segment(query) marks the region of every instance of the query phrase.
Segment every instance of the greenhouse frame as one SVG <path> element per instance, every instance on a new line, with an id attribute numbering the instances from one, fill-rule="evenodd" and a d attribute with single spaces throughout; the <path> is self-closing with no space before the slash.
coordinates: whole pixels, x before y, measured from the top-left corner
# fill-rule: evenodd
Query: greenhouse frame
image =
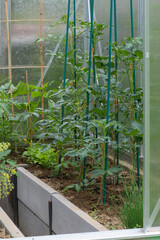
<path id="1" fill-rule="evenodd" d="M 56 157 L 58 166 L 56 174 L 60 177 L 63 171 L 63 161 L 66 156 L 72 158 L 76 164 L 80 160 L 80 183 L 71 187 L 80 188 L 83 192 L 87 187 L 86 177 L 87 173 L 88 155 L 93 161 L 97 161 L 91 172 L 96 178 L 101 176 L 102 181 L 100 186 L 101 190 L 100 203 L 105 206 L 107 199 L 107 180 L 109 175 L 115 174 L 114 181 L 119 185 L 120 173 L 120 160 L 125 149 L 124 159 L 132 159 L 133 171 L 137 184 L 138 191 L 143 193 L 143 227 L 130 229 L 94 232 L 83 232 L 53 235 L 51 227 L 51 235 L 43 236 L 29 236 L 25 238 L 31 240 L 40 240 L 47 239 L 64 240 L 137 239 L 160 239 L 160 193 L 158 181 L 160 174 L 159 158 L 160 154 L 160 92 L 159 70 L 160 58 L 160 30 L 159 26 L 160 16 L 160 0 L 27 0 L 0 0 L 0 95 L 5 89 L 9 97 L 10 111 L 9 115 L 11 120 L 7 126 L 1 125 L 1 142 L 9 142 L 16 153 L 18 147 L 23 147 L 26 143 L 30 148 L 35 140 L 47 149 L 53 147 L 58 149 Z M 51 114 L 46 121 L 49 107 L 57 120 L 58 124 L 54 126 L 54 121 L 47 129 Z M 108 166 L 109 157 L 113 154 L 115 166 L 110 170 Z M 4 121 L 3 112 L 6 111 L 1 99 L 0 119 Z M 129 106 L 127 112 L 123 108 L 124 100 L 128 96 Z M 128 84 L 124 83 L 122 79 L 127 77 L 131 80 Z M 11 137 L 5 138 L 13 129 L 16 131 Z M 12 169 L 13 184 L 17 183 Z M 78 99 L 74 106 L 74 101 L 82 96 L 82 101 Z M 126 72 L 120 69 L 126 65 Z M 22 110 L 26 111 L 28 115 L 23 115 Z M 134 124 L 130 121 L 129 116 L 134 120 Z M 59 132 L 54 131 L 59 125 Z M 82 148 L 89 152 L 82 153 Z M 143 168 L 143 177 L 140 176 Z M 36 118 L 39 126 L 35 124 Z M 66 154 L 65 147 L 69 149 Z M 123 151 L 120 149 L 123 144 Z M 141 46 L 143 41 L 143 51 Z M 118 83 L 122 81 L 122 86 Z M 32 130 L 34 125 L 36 130 Z M 24 237 L 15 239 L 20 240 Z M 131 147 L 127 146 L 131 143 Z"/>

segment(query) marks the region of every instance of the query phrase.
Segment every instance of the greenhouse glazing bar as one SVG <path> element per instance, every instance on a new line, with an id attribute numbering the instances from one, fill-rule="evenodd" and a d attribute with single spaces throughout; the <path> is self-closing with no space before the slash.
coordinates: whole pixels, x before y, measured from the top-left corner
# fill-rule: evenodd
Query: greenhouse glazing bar
<path id="1" fill-rule="evenodd" d="M 145 77 L 145 91 L 144 102 L 145 106 L 144 117 L 144 127 L 145 125 L 144 134 L 145 143 L 144 146 L 144 160 L 145 158 L 144 165 L 144 180 L 143 207 L 144 210 L 143 215 L 143 223 L 144 229 L 147 229 L 149 221 L 150 198 L 150 149 L 150 97 L 149 99 L 150 93 L 150 80 L 149 76 L 150 72 L 149 67 L 149 0 L 143 0 L 144 4 L 145 14 L 144 16 L 145 20 L 145 35 L 144 39 L 145 43 L 145 51 L 144 49 L 145 59 L 144 69 Z"/>

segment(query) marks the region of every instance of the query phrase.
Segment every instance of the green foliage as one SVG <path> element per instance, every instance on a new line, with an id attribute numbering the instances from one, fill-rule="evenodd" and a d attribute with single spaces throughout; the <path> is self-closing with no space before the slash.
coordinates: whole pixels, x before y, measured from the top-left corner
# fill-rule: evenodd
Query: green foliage
<path id="1" fill-rule="evenodd" d="M 120 153 L 130 152 L 134 170 L 135 170 L 136 154 L 137 147 L 141 146 L 143 142 L 143 89 L 138 87 L 134 90 L 134 70 L 142 70 L 143 44 L 141 38 L 127 38 L 122 40 L 120 45 L 116 42 L 112 43 L 110 102 L 110 107 L 109 124 L 106 120 L 107 104 L 108 72 L 109 60 L 108 54 L 109 42 L 105 47 L 103 57 L 97 54 L 97 44 L 103 36 L 103 31 L 109 26 L 94 22 L 92 55 L 95 65 L 91 71 L 91 83 L 88 87 L 88 75 L 89 71 L 88 66 L 89 59 L 87 54 L 83 52 L 77 47 L 76 52 L 76 65 L 74 57 L 75 56 L 74 41 L 74 23 L 70 20 L 70 42 L 67 57 L 67 73 L 70 77 L 66 81 L 65 88 L 57 79 L 58 85 L 53 88 L 54 83 L 45 84 L 43 88 L 32 85 L 28 85 L 28 91 L 26 84 L 21 82 L 15 87 L 13 85 L 13 98 L 21 97 L 21 103 L 13 102 L 19 112 L 13 117 L 10 112 L 10 106 L 11 102 L 9 92 L 10 85 L 5 85 L 0 88 L 0 99 L 1 103 L 0 114 L 2 136 L 6 138 L 20 133 L 20 131 L 14 132 L 12 126 L 14 122 L 19 127 L 22 123 L 26 126 L 21 133 L 22 136 L 27 135 L 27 143 L 29 146 L 23 155 L 28 157 L 28 162 L 37 164 L 54 169 L 57 173 L 60 168 L 68 168 L 71 164 L 75 169 L 79 176 L 76 184 L 72 184 L 67 188 L 75 188 L 77 192 L 84 186 L 88 186 L 94 183 L 95 179 L 100 177 L 103 182 L 104 175 L 117 175 L 122 169 L 115 165 L 111 167 L 108 162 L 107 171 L 104 171 L 106 158 L 112 154 L 116 160 L 117 148 Z M 77 31 L 76 41 L 79 41 L 86 31 L 90 30 L 91 24 L 77 19 L 76 33 Z M 58 52 L 55 56 L 57 61 L 64 63 L 64 52 Z M 48 105 L 43 111 L 40 107 L 40 102 L 43 95 Z M 54 40 L 55 36 L 50 33 L 46 37 L 37 41 L 43 41 Z M 89 112 L 86 117 L 86 107 L 87 103 L 86 96 L 90 94 L 89 103 Z M 84 164 L 84 159 L 86 159 L 86 179 L 82 179 Z M 67 19 L 66 14 L 56 24 L 65 24 Z M 40 144 L 41 139 L 51 142 L 47 147 Z M 34 136 L 36 132 L 36 138 L 39 139 L 37 143 L 32 143 L 30 135 Z M 106 157 L 106 152 L 105 145 L 107 141 L 109 144 L 109 150 Z M 27 99 L 28 92 L 31 97 L 35 99 L 29 103 Z M 42 114 L 44 114 L 43 121 L 38 117 Z M 117 137 L 118 133 L 120 140 L 117 146 Z M 57 160 L 61 155 L 61 161 Z M 75 80 L 75 70 L 76 72 L 76 83 Z M 54 29 L 55 25 L 49 29 Z M 117 113 L 119 117 L 117 120 Z"/>
<path id="2" fill-rule="evenodd" d="M 1 144 L 0 142 L 0 198 L 3 198 L 10 194 L 10 193 L 14 188 L 13 183 L 11 181 L 11 177 L 16 174 L 16 171 L 13 169 L 18 166 L 16 165 L 15 161 L 12 160 L 8 158 L 7 160 L 6 157 L 10 154 L 10 150 L 8 148 L 11 146 L 9 145 L 11 144 L 2 142 Z"/>
<path id="3" fill-rule="evenodd" d="M 37 143 L 35 144 L 30 144 L 26 151 L 24 151 L 23 156 L 26 156 L 27 158 L 27 162 L 31 163 L 32 164 L 36 164 L 42 166 L 42 167 L 53 168 L 57 162 L 58 158 L 58 153 L 56 153 L 54 148 L 47 145 L 47 147 L 40 145 L 42 144 Z"/>
<path id="4" fill-rule="evenodd" d="M 67 191 L 69 189 L 75 189 L 78 193 L 82 188 L 83 186 L 87 187 L 93 185 L 95 182 L 94 178 L 92 181 L 87 180 L 89 179 L 84 179 L 83 182 L 82 182 L 78 184 L 72 184 L 65 187 L 63 191 Z"/>
<path id="5" fill-rule="evenodd" d="M 119 216 L 121 220 L 123 227 L 127 229 L 136 228 L 142 228 L 143 226 L 143 196 L 142 192 L 138 189 L 138 187 L 134 178 L 133 179 L 131 183 L 131 186 L 127 186 L 127 183 L 124 182 L 124 189 L 125 191 L 124 196 L 121 197 L 122 206 L 120 208 L 119 212 Z"/>
<path id="6" fill-rule="evenodd" d="M 77 184 L 72 184 L 67 188 L 75 188 L 79 191 L 85 184 L 82 179 L 82 171 L 85 157 L 92 163 L 90 167 L 85 170 L 93 175 L 87 179 L 89 185 L 97 176 L 103 178 L 104 174 L 111 175 L 117 175 L 122 168 L 107 166 L 107 173 L 104 169 L 105 161 L 106 157 L 105 152 L 105 144 L 107 140 L 111 148 L 108 154 L 116 155 L 117 148 L 120 153 L 131 152 L 132 163 L 135 167 L 136 156 L 135 151 L 143 142 L 143 90 L 140 88 L 136 88 L 136 94 L 134 90 L 133 70 L 142 69 L 143 45 L 142 41 L 139 37 L 133 39 L 129 37 L 121 41 L 120 45 L 116 42 L 112 44 L 111 81 L 110 113 L 109 120 L 109 124 L 106 123 L 107 98 L 108 72 L 108 55 L 104 56 L 100 56 L 96 54 L 96 45 L 103 35 L 103 30 L 109 26 L 94 22 L 93 38 L 94 44 L 95 78 L 95 83 L 91 76 L 91 84 L 88 88 L 88 56 L 77 49 L 76 54 L 77 60 L 75 65 L 74 58 L 73 40 L 74 30 L 74 23 L 70 21 L 71 39 L 71 45 L 68 52 L 67 58 L 68 70 L 72 77 L 66 80 L 66 84 L 65 89 L 62 83 L 58 88 L 50 89 L 46 96 L 49 102 L 48 107 L 45 111 L 45 119 L 38 122 L 39 127 L 39 131 L 43 131 L 42 126 L 44 126 L 44 132 L 39 135 L 39 138 L 52 139 L 52 144 L 61 152 L 62 162 L 56 166 L 56 170 L 62 166 L 67 168 L 76 158 L 77 162 L 75 169 L 78 171 L 79 177 Z M 85 31 L 90 29 L 90 23 L 77 20 L 77 41 L 83 35 Z M 86 119 L 86 97 L 89 92 L 90 96 L 90 108 L 88 117 Z M 58 61 L 64 62 L 64 54 L 60 52 L 55 55 Z M 67 17 L 63 16 L 56 24 L 66 23 Z M 117 146 L 116 137 L 118 133 L 120 136 L 119 146 Z M 77 82 L 75 87 L 74 71 L 76 70 Z M 105 52 L 108 53 L 109 44 L 106 45 Z M 64 117 L 62 122 L 62 107 L 64 110 Z M 120 116 L 117 122 L 117 112 Z M 71 160 L 64 160 L 70 156 Z M 107 131 L 109 133 L 107 138 L 106 135 Z M 96 130 L 98 133 L 96 136 Z"/>
<path id="7" fill-rule="evenodd" d="M 8 83 L 6 84 L 1 86 L 0 89 L 0 141 L 9 142 L 12 140 L 13 140 L 13 136 L 12 121 L 11 106 L 12 102 L 13 102 L 10 98 L 10 86 L 12 86 Z"/>

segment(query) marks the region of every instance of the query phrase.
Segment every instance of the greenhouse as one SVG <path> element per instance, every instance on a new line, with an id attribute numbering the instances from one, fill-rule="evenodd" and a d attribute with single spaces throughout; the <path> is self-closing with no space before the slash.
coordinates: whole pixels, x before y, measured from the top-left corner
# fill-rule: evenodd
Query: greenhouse
<path id="1" fill-rule="evenodd" d="M 160 49 L 159 45 L 160 31 L 159 26 L 160 14 L 160 0 L 154 0 L 13 0 L 0 0 L 0 157 L 0 239 L 6 239 L 10 238 L 39 240 L 48 239 L 58 240 L 69 239 L 89 240 L 108 239 L 160 239 L 160 195 L 159 186 L 160 166 L 159 162 L 160 140 L 160 97 L 159 93 L 160 87 L 159 79 Z"/>

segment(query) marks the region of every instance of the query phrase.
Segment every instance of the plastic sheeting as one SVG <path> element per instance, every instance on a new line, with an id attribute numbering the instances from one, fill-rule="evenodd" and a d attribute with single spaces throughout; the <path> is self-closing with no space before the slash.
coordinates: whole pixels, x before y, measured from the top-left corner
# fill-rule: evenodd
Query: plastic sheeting
<path id="1" fill-rule="evenodd" d="M 118 31 L 117 35 L 118 39 L 119 42 L 123 39 L 129 36 L 131 36 L 131 30 L 130 5 L 130 1 L 128 0 L 118 0 L 116 1 L 117 7 L 117 27 Z M 109 25 L 110 15 L 110 0 L 95 0 L 95 15 L 98 22 L 103 23 Z M 134 33 L 136 37 L 138 34 L 138 0 L 134 0 L 133 2 L 134 22 Z M 104 33 L 104 37 L 102 43 L 102 48 L 105 46 L 106 42 L 110 41 L 109 40 L 109 27 Z M 114 20 L 113 22 L 113 34 L 114 36 Z M 113 41 L 114 41 L 114 37 L 113 36 Z"/>
<path id="2" fill-rule="evenodd" d="M 41 69 L 40 68 L 40 43 L 35 41 L 40 37 L 40 0 L 8 0 L 9 26 L 10 44 L 11 48 L 12 70 L 12 78 L 14 85 L 21 81 L 25 82 L 25 71 L 27 68 L 28 72 L 29 82 L 33 84 L 37 84 L 39 82 Z M 43 60 L 44 70 L 49 67 L 47 65 L 51 56 L 48 51 L 53 51 L 57 44 L 58 40 L 65 28 L 65 24 L 61 24 L 57 26 L 52 30 L 48 30 L 50 26 L 55 24 L 64 14 L 67 14 L 67 0 L 43 0 L 43 38 L 47 38 L 47 35 L 51 33 L 52 34 L 57 37 L 57 41 L 43 41 Z M 0 48 L 0 73 L 1 77 L 0 82 L 3 81 L 4 75 L 4 69 L 8 69 L 8 58 L 7 35 L 6 27 L 5 6 L 5 0 L 0 0 L 0 37 L 1 41 Z M 63 74 L 63 64 L 52 62 L 50 66 L 51 70 L 47 74 L 45 80 L 56 81 L 58 79 L 61 81 Z M 77 13 L 77 18 L 81 18 L 84 16 L 83 12 L 83 0 L 82 3 L 79 5 Z M 59 50 L 63 52 L 64 48 L 64 44 L 61 44 Z M 73 4 L 71 4 L 71 9 L 73 9 Z M 4 78 L 7 79 L 7 74 Z"/>
<path id="3" fill-rule="evenodd" d="M 11 52 L 12 62 L 13 82 L 15 84 L 19 81 L 25 81 L 25 69 L 28 69 L 29 78 L 29 82 L 36 84 L 40 80 L 38 79 L 40 70 L 40 50 L 39 43 L 34 43 L 40 36 L 40 0 L 8 0 L 8 11 L 11 21 L 9 21 Z M 54 33 L 58 38 L 64 30 L 65 26 L 64 24 L 59 25 L 54 28 L 54 30 L 50 31 L 48 29 L 50 25 L 54 25 L 60 18 L 62 16 L 67 13 L 67 0 L 43 0 L 43 37 L 46 37 L 48 33 Z M 7 37 L 5 15 L 5 0 L 0 0 L 0 37 L 1 41 L 0 50 L 0 72 L 8 67 L 8 60 Z M 117 9 L 118 33 L 119 40 L 130 34 L 130 27 L 129 4 L 129 0 L 117 0 Z M 109 25 L 109 0 L 95 0 L 95 15 L 98 22 L 103 22 Z M 61 70 L 59 63 L 53 62 L 50 66 L 51 68 L 47 74 L 45 80 L 48 81 L 48 79 L 53 81 L 58 79 L 62 80 L 63 64 L 61 64 Z M 47 55 L 47 50 L 53 51 L 58 41 L 45 42 L 43 44 L 43 55 L 44 71 L 51 56 Z M 77 18 L 84 19 L 84 1 L 86 2 L 89 0 L 81 0 L 81 4 L 78 8 L 77 14 Z M 138 10 L 137 4 L 138 0 L 134 0 L 135 34 L 137 34 Z M 108 42 L 108 30 L 105 31 L 102 47 L 104 47 L 106 42 Z M 64 52 L 64 46 L 60 44 L 60 51 Z M 73 10 L 73 1 L 71 1 L 71 10 Z M 81 47 L 83 48 L 83 44 L 81 43 Z"/>

